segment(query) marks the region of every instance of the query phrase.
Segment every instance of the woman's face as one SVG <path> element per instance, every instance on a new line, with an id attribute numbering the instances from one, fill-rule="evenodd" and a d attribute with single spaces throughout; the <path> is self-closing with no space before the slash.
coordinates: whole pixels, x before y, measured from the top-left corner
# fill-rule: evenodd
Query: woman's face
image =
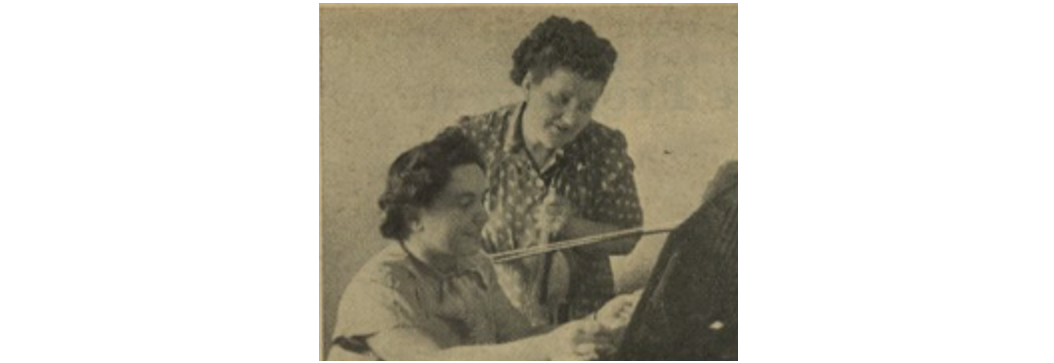
<path id="1" fill-rule="evenodd" d="M 419 221 L 422 227 L 418 233 L 423 234 L 420 239 L 431 252 L 457 256 L 469 256 L 478 252 L 482 245 L 482 229 L 487 220 L 487 214 L 482 205 L 483 196 L 487 184 L 484 173 L 478 165 L 466 164 L 454 168 L 448 183 L 429 207 L 421 211 Z"/>
<path id="2" fill-rule="evenodd" d="M 571 142 L 592 120 L 592 112 L 604 90 L 605 82 L 588 80 L 565 68 L 556 68 L 546 77 L 536 83 L 531 81 L 532 75 L 527 73 L 524 86 L 527 92 L 527 103 L 523 118 L 523 133 L 526 143 L 530 146 L 541 145 L 548 149 L 557 149 Z"/>

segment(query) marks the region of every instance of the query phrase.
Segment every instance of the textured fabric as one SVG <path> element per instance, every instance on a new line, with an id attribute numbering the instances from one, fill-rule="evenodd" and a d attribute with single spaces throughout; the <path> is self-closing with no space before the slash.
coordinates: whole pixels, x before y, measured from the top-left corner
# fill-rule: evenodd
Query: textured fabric
<path id="1" fill-rule="evenodd" d="M 530 329 L 526 319 L 512 307 L 497 285 L 493 269 L 488 258 L 481 254 L 461 262 L 456 273 L 445 275 L 409 255 L 397 244 L 393 244 L 366 263 L 346 289 L 339 306 L 334 339 L 344 347 L 351 346 L 366 347 L 365 339 L 377 333 L 397 329 L 414 329 L 429 336 L 441 347 L 446 348 L 455 346 L 504 342 L 523 336 Z"/>
<path id="2" fill-rule="evenodd" d="M 490 218 L 485 230 L 485 249 L 491 253 L 514 250 L 549 243 L 550 231 L 546 231 L 534 214 L 544 210 L 543 201 L 553 193 L 569 203 L 579 218 L 629 228 L 642 225 L 642 216 L 633 175 L 634 164 L 627 153 L 627 143 L 622 133 L 593 121 L 570 143 L 559 149 L 546 165 L 536 166 L 524 144 L 519 125 L 524 104 L 513 104 L 485 114 L 463 117 L 457 127 L 475 142 L 485 159 L 489 187 L 485 202 Z M 568 252 L 571 279 L 569 295 L 572 319 L 589 313 L 614 296 L 614 283 L 608 256 L 573 250 Z M 527 315 L 534 325 L 552 321 L 550 302 L 543 296 L 544 256 L 539 256 L 496 265 L 500 284 L 513 304 Z"/>

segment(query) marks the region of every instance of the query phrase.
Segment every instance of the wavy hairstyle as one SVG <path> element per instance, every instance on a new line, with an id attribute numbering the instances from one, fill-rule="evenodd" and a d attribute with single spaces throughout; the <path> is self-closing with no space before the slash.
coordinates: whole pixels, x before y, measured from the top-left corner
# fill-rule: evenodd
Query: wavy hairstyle
<path id="1" fill-rule="evenodd" d="M 598 37 L 591 26 L 581 20 L 573 22 L 567 18 L 552 16 L 535 27 L 528 37 L 522 40 L 512 56 L 514 65 L 510 73 L 510 78 L 515 85 L 521 85 L 528 71 L 532 72 L 532 82 L 538 82 L 557 68 L 565 66 L 575 73 L 589 80 L 607 82 L 614 69 L 617 53 L 608 39 Z"/>
<path id="2" fill-rule="evenodd" d="M 464 135 L 456 129 L 450 129 L 442 133 L 432 140 L 417 146 L 401 154 L 390 167 L 388 176 L 386 189 L 379 199 L 378 204 L 383 213 L 383 221 L 379 229 L 383 237 L 399 241 L 405 241 L 411 233 L 410 223 L 416 219 L 421 209 L 430 206 L 449 181 L 453 169 L 459 166 L 474 164 L 483 168 L 483 161 L 473 143 Z"/>

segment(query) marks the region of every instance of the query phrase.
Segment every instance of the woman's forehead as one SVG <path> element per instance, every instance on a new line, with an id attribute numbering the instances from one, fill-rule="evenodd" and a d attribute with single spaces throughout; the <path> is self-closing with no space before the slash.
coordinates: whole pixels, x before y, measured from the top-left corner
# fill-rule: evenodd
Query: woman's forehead
<path id="1" fill-rule="evenodd" d="M 447 185 L 444 189 L 443 193 L 455 197 L 467 193 L 476 194 L 480 194 L 486 189 L 486 179 L 482 170 L 479 166 L 472 164 L 467 164 L 456 167 L 451 170 L 451 176 Z"/>
<path id="2" fill-rule="evenodd" d="M 586 95 L 593 94 L 598 94 L 602 92 L 604 87 L 604 83 L 600 81 L 590 80 L 583 77 L 564 67 L 560 67 L 553 70 L 542 82 L 542 87 L 554 91 L 568 91 Z"/>

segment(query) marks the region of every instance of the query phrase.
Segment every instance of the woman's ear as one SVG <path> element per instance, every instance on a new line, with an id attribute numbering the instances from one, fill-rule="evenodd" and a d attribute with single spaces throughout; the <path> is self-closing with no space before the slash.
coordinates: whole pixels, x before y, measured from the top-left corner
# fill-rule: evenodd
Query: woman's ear
<path id="1" fill-rule="evenodd" d="M 534 77 L 531 71 L 527 71 L 522 81 L 521 86 L 525 91 L 529 91 L 532 85 L 532 81 Z"/>

